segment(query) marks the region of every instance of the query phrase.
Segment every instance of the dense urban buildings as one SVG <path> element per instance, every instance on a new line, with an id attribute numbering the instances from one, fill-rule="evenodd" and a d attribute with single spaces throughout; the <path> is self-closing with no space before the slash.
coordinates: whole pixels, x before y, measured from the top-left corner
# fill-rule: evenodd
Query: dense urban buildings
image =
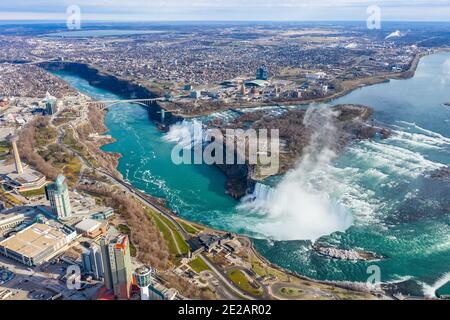
<path id="1" fill-rule="evenodd" d="M 0 299 L 147 300 L 215 299 L 227 300 L 316 299 L 369 299 L 440 298 L 444 295 L 431 285 L 424 294 L 417 288 L 429 278 L 426 273 L 398 284 L 390 279 L 381 286 L 365 285 L 367 265 L 382 263 L 387 268 L 383 276 L 404 275 L 405 256 L 420 249 L 407 247 L 417 239 L 423 247 L 440 249 L 432 253 L 445 262 L 445 245 L 448 225 L 440 221 L 437 229 L 426 229 L 449 212 L 446 195 L 449 169 L 439 166 L 446 163 L 449 143 L 446 134 L 448 96 L 437 89 L 449 82 L 445 61 L 427 62 L 443 80 L 433 88 L 446 98 L 429 106 L 431 115 L 439 114 L 436 128 L 421 124 L 421 108 L 405 113 L 415 103 L 401 99 L 420 91 L 427 83 L 404 89 L 401 84 L 411 84 L 421 57 L 445 54 L 450 44 L 446 25 L 393 23 L 378 31 L 368 29 L 364 23 L 230 23 L 172 25 L 166 23 L 117 25 L 117 30 L 96 22 L 81 31 L 67 32 L 65 25 L 11 26 L 0 33 Z M 204 123 L 202 129 L 279 129 L 282 167 L 274 179 L 260 176 L 257 167 L 244 165 L 190 167 L 176 166 L 168 160 L 178 134 L 188 134 L 196 121 Z M 339 226 L 313 236 L 298 232 L 313 222 L 313 232 L 337 220 Z M 365 88 L 376 83 L 386 87 L 380 91 L 354 102 Z M 377 213 L 360 222 L 359 209 Z M 282 206 L 270 207 L 275 195 L 284 200 Z M 444 263 L 438 263 L 432 279 L 440 277 Z M 426 222 L 425 228 L 414 234 L 414 223 Z M 404 251 L 400 254 L 388 254 L 400 242 Z M 382 212 L 392 208 L 389 217 L 377 224 Z M 422 241 L 429 233 L 441 242 Z M 333 219 L 334 214 L 346 218 L 353 213 L 355 219 Z M 386 94 L 392 83 L 396 94 Z M 393 193 L 402 199 L 389 202 Z M 335 102 L 345 94 L 343 105 Z M 440 191 L 433 195 L 426 193 L 430 189 Z M 286 188 L 275 194 L 278 185 Z M 387 246 L 379 249 L 377 240 Z M 432 81 L 422 72 L 419 77 Z"/>

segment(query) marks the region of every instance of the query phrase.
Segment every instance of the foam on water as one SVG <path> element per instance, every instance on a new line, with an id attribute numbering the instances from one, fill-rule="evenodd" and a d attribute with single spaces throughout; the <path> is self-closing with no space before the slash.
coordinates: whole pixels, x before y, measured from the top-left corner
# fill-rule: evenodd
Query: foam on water
<path id="1" fill-rule="evenodd" d="M 436 291 L 438 291 L 438 290 L 449 282 L 450 282 L 450 272 L 448 272 L 440 277 L 440 278 L 431 285 L 422 282 L 423 292 L 426 297 L 432 298 L 436 298 Z"/>
<path id="2" fill-rule="evenodd" d="M 367 140 L 353 144 L 347 148 L 344 154 L 344 160 L 334 163 L 325 155 L 326 161 L 319 161 L 313 165 L 301 166 L 286 175 L 275 189 L 258 182 L 253 193 L 245 198 L 239 207 L 241 211 L 249 210 L 254 213 L 258 213 L 256 222 L 250 223 L 246 219 L 247 229 L 277 240 L 285 240 L 316 239 L 320 236 L 338 231 L 344 231 L 353 223 L 357 225 L 372 225 L 376 223 L 382 229 L 386 215 L 394 211 L 403 203 L 404 199 L 414 199 L 419 191 L 418 189 L 398 188 L 401 184 L 407 185 L 427 172 L 442 168 L 446 165 L 429 159 L 420 151 L 427 149 L 441 148 L 450 146 L 450 139 L 411 123 L 402 123 L 391 138 L 379 141 Z M 396 190 L 398 200 L 392 197 L 390 190 Z M 319 152 L 325 152 L 326 148 Z"/>
<path id="3" fill-rule="evenodd" d="M 170 142 L 174 142 L 188 149 L 192 148 L 194 145 L 203 143 L 205 138 L 202 125 L 200 121 L 195 120 L 184 120 L 171 126 L 168 133 L 163 137 L 163 139 Z"/>

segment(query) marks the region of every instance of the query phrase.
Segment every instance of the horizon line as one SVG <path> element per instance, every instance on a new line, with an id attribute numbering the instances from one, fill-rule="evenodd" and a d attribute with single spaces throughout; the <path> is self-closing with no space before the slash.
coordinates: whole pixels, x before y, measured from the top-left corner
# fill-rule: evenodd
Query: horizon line
<path id="1" fill-rule="evenodd" d="M 93 20 L 87 19 L 82 21 L 90 23 L 95 22 L 125 23 L 123 22 L 132 23 L 156 22 L 160 23 L 181 22 L 253 22 L 257 23 L 266 22 L 275 22 L 280 23 L 295 22 L 299 23 L 300 22 L 366 22 L 366 20 L 338 19 L 315 19 L 307 20 L 309 19 L 297 20 L 255 20 L 251 19 L 247 20 L 240 19 L 210 20 L 200 20 L 180 19 L 154 20 L 130 20 L 126 19 L 122 20 L 112 19 L 105 19 Z M 0 22 L 39 22 L 44 23 L 48 22 L 59 23 L 66 23 L 66 19 L 0 19 Z M 382 21 L 391 22 L 434 22 L 438 23 L 440 22 L 449 23 L 450 19 L 448 20 L 420 20 L 398 19 L 385 19 Z"/>

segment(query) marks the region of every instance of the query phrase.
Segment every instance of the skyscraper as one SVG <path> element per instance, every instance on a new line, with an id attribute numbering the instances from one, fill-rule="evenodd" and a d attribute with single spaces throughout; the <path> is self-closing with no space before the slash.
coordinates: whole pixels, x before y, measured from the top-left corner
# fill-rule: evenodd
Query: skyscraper
<path id="1" fill-rule="evenodd" d="M 44 115 L 52 115 L 56 113 L 57 113 L 58 109 L 57 104 L 57 100 L 55 97 L 51 96 L 49 92 L 46 93 L 45 106 Z"/>
<path id="2" fill-rule="evenodd" d="M 256 80 L 264 80 L 264 81 L 268 80 L 268 71 L 265 69 L 261 67 L 262 68 L 258 68 L 256 72 Z"/>
<path id="3" fill-rule="evenodd" d="M 69 192 L 65 177 L 59 174 L 55 182 L 46 186 L 45 190 L 46 192 L 46 198 L 50 201 L 50 205 L 53 213 L 60 219 L 66 219 L 70 217 L 72 212 L 70 202 L 69 196 Z"/>
<path id="4" fill-rule="evenodd" d="M 107 238 L 103 238 L 101 241 L 101 248 L 104 271 L 104 280 L 106 288 L 114 291 L 115 296 L 119 299 L 129 299 L 131 294 L 131 289 L 133 273 L 131 264 L 129 240 L 127 235 L 120 234 Z"/>
<path id="5" fill-rule="evenodd" d="M 104 273 L 102 257 L 100 249 L 97 245 L 93 243 L 89 243 L 88 246 L 82 254 L 83 267 L 85 271 L 91 273 L 94 279 L 98 280 L 104 276 Z"/>

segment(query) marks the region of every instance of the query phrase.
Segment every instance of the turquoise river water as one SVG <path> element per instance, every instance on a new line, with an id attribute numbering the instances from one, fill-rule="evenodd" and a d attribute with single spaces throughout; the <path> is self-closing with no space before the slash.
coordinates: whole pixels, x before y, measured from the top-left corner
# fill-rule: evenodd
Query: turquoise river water
<path id="1" fill-rule="evenodd" d="M 407 281 L 406 293 L 417 294 L 450 293 L 450 183 L 448 177 L 431 177 L 432 173 L 450 164 L 450 108 L 444 104 L 450 101 L 450 53 L 439 53 L 422 58 L 414 77 L 407 80 L 396 80 L 359 89 L 329 104 L 356 103 L 368 105 L 375 109 L 374 117 L 377 122 L 394 130 L 390 139 L 362 141 L 349 145 L 341 156 L 316 165 L 310 172 L 302 175 L 301 168 L 284 180 L 289 187 L 286 192 L 274 182 L 271 188 L 262 185 L 256 190 L 251 202 L 244 203 L 235 200 L 225 194 L 225 177 L 216 167 L 205 165 L 174 165 L 171 160 L 171 152 L 174 145 L 149 119 L 146 109 L 138 105 L 124 104 L 111 108 L 106 117 L 106 125 L 116 142 L 103 147 L 103 150 L 122 153 L 118 169 L 135 187 L 154 196 L 165 198 L 169 206 L 184 218 L 220 229 L 246 234 L 253 238 L 260 253 L 271 261 L 285 268 L 316 279 L 366 282 L 367 268 L 371 263 L 380 266 L 382 282 L 396 282 Z M 312 234 L 323 227 L 321 218 L 314 219 L 317 211 L 317 217 L 332 216 L 331 234 L 321 236 L 318 240 L 321 244 L 347 249 L 357 248 L 383 255 L 385 259 L 374 262 L 336 260 L 319 254 L 312 247 Z M 60 71 L 55 73 L 83 93 L 98 99 L 115 99 L 120 97 L 111 92 L 94 87 L 79 76 Z M 229 113 L 213 114 L 211 117 L 228 117 Z M 179 124 L 173 128 L 180 129 L 187 124 Z M 268 112 L 276 112 L 276 108 L 267 108 Z M 258 210 L 265 206 L 270 210 Z"/>

